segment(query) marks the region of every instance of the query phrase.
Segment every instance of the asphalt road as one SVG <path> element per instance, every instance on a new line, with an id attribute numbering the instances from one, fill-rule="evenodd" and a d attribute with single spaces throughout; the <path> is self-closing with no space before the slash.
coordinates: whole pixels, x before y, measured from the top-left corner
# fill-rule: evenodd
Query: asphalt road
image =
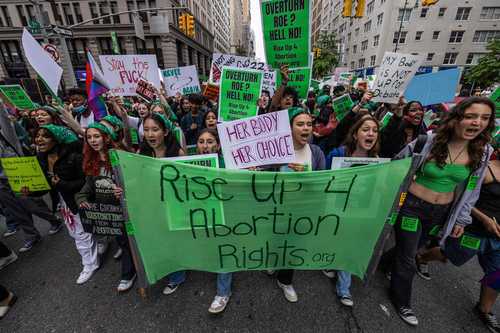
<path id="1" fill-rule="evenodd" d="M 294 284 L 300 299 L 296 304 L 288 303 L 276 285 L 275 280 L 260 272 L 235 273 L 233 280 L 233 295 L 225 312 L 219 316 L 210 315 L 207 310 L 215 294 L 215 274 L 199 272 L 190 272 L 186 282 L 174 294 L 166 296 L 161 293 L 166 282 L 161 282 L 149 289 L 147 299 L 141 299 L 135 289 L 125 294 L 118 294 L 115 289 L 119 279 L 120 264 L 111 258 L 115 248 L 110 250 L 102 267 L 90 281 L 78 287 L 75 282 L 81 269 L 79 256 L 70 237 L 65 230 L 54 236 L 47 236 L 48 223 L 36 222 L 45 237 L 31 252 L 19 255 L 19 260 L 0 271 L 0 283 L 17 293 L 19 299 L 14 307 L 0 323 L 0 332 L 99 332 L 342 332 L 488 332 L 471 311 L 477 299 L 481 271 L 475 260 L 460 268 L 439 264 L 431 265 L 432 281 L 426 281 L 416 278 L 413 307 L 421 323 L 416 329 L 408 326 L 400 320 L 388 300 L 386 294 L 388 282 L 381 273 L 377 273 L 368 287 L 363 287 L 359 279 L 354 281 L 352 289 L 355 305 L 353 310 L 342 307 L 335 297 L 334 284 L 318 271 L 299 271 L 295 276 Z M 19 233 L 2 241 L 15 250 L 22 246 L 22 235 Z M 0 232 L 5 231 L 5 224 L 0 222 Z M 500 314 L 498 306 L 494 309 Z"/>

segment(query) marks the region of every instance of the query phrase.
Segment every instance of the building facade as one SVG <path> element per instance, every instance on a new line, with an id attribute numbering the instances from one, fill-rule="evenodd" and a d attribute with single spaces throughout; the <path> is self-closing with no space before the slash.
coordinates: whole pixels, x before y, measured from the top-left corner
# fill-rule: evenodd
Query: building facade
<path id="1" fill-rule="evenodd" d="M 94 55 L 113 54 L 111 32 L 116 32 L 120 54 L 155 54 L 160 68 L 165 68 L 189 65 L 196 65 L 200 74 L 208 75 L 214 46 L 214 20 L 211 9 L 208 5 L 212 0 L 204 0 L 196 1 L 190 0 L 185 2 L 195 19 L 195 38 L 190 38 L 178 29 L 178 18 L 182 11 L 176 10 L 164 12 L 145 12 L 139 14 L 143 22 L 145 41 L 135 36 L 133 14 L 128 13 L 95 20 L 72 29 L 73 37 L 59 40 L 66 43 L 75 78 L 68 77 L 67 61 L 62 61 L 65 88 L 71 87 L 75 81 L 80 85 L 84 84 L 84 75 L 86 59 L 84 50 L 89 49 Z M 23 55 L 20 39 L 22 28 L 37 20 L 35 8 L 29 0 L 2 0 L 0 4 L 0 80 L 30 78 L 35 78 L 36 74 L 27 63 Z M 67 27 L 104 15 L 137 9 L 179 7 L 180 3 L 175 0 L 103 0 L 97 1 L 81 0 L 77 1 L 65 0 L 39 1 L 43 11 L 47 13 L 49 24 Z M 155 34 L 151 32 L 150 24 L 158 14 L 168 16 L 169 33 Z M 47 41 L 61 48 L 57 40 L 49 37 Z M 35 38 L 43 40 L 42 34 L 34 33 Z"/>
<path id="2" fill-rule="evenodd" d="M 212 16 L 214 25 L 214 29 L 213 33 L 214 37 L 214 51 L 221 53 L 230 53 L 231 47 L 231 41 L 230 18 L 230 0 L 209 0 L 212 5 Z"/>
<path id="3" fill-rule="evenodd" d="M 367 0 L 363 18 L 342 18 L 343 0 L 315 0 L 314 8 L 321 6 L 316 15 L 318 28 L 312 30 L 314 43 L 314 32 L 324 31 L 336 33 L 340 55 L 340 66 L 348 67 L 361 75 L 373 73 L 375 67 L 379 65 L 386 51 L 423 55 L 423 62 L 418 73 L 424 73 L 454 67 L 466 68 L 477 63 L 478 59 L 487 52 L 486 45 L 492 39 L 500 39 L 500 2 L 496 0 L 442 0 L 430 7 L 421 7 L 421 0 Z"/>
<path id="4" fill-rule="evenodd" d="M 230 4 L 230 29 L 231 33 L 230 44 L 230 53 L 237 54 L 241 53 L 241 47 L 243 43 L 243 17 L 242 0 L 229 0 Z"/>

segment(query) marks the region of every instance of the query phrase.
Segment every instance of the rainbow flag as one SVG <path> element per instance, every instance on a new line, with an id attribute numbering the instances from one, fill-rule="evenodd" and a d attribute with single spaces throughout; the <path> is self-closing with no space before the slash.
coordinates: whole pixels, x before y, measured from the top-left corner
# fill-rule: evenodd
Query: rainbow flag
<path id="1" fill-rule="evenodd" d="M 88 106 L 93 112 L 95 121 L 98 121 L 102 118 L 107 115 L 106 106 L 103 99 L 101 95 L 105 93 L 110 89 L 103 75 L 101 70 L 89 51 L 87 52 L 86 75 L 86 90 L 88 98 Z"/>

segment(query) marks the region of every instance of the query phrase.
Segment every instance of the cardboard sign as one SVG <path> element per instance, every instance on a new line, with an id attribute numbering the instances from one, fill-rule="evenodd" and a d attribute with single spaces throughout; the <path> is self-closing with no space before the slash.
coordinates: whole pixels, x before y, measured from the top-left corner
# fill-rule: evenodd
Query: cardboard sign
<path id="1" fill-rule="evenodd" d="M 163 159 L 173 161 L 206 167 L 219 168 L 219 159 L 218 154 L 204 154 L 200 155 L 194 154 L 195 155 L 177 157 L 165 158 Z"/>
<path id="2" fill-rule="evenodd" d="M 31 193 L 32 192 L 49 190 L 50 187 L 36 157 L 32 156 L 33 157 L 13 157 L 0 159 L 1 161 L 2 167 L 8 179 L 12 191 L 20 193 L 22 188 L 27 187 Z"/>
<path id="3" fill-rule="evenodd" d="M 311 0 L 292 1 L 274 0 L 261 0 L 261 7 L 262 29 L 264 37 L 264 49 L 267 62 L 271 67 L 276 69 L 285 64 L 292 68 L 308 67 L 312 65 L 310 60 L 311 48 L 310 28 L 311 26 Z"/>
<path id="4" fill-rule="evenodd" d="M 204 96 L 213 101 L 218 101 L 219 96 L 219 92 L 220 90 L 218 85 L 207 83 L 204 88 L 203 93 Z"/>
<path id="5" fill-rule="evenodd" d="M 86 232 L 94 234 L 102 235 L 119 236 L 123 235 L 125 230 L 124 219 L 122 208 L 120 205 L 116 205 L 99 203 L 89 203 L 90 208 L 80 208 L 79 213 L 83 228 Z"/>
<path id="6" fill-rule="evenodd" d="M 303 68 L 297 68 L 289 69 L 289 80 L 287 86 L 294 88 L 297 91 L 299 99 L 306 99 L 308 93 L 311 77 L 311 68 L 307 67 Z M 277 87 L 281 87 L 281 74 L 277 81 Z"/>
<path id="7" fill-rule="evenodd" d="M 101 55 L 99 57 L 104 76 L 109 85 L 113 94 L 120 96 L 136 96 L 136 88 L 137 84 L 141 79 L 149 82 L 154 85 L 157 89 L 161 88 L 157 62 L 155 55 Z"/>
<path id="8" fill-rule="evenodd" d="M 167 96 L 175 96 L 178 92 L 182 95 L 187 95 L 201 92 L 197 69 L 193 64 L 192 66 L 179 67 L 166 69 L 162 71 L 163 81 Z"/>
<path id="9" fill-rule="evenodd" d="M 220 83 L 221 76 L 223 67 L 227 67 L 249 69 L 257 70 L 262 71 L 272 70 L 272 68 L 265 63 L 251 58 L 240 56 L 225 54 L 218 53 L 214 53 L 210 72 L 209 81 L 211 83 L 217 84 Z"/>
<path id="10" fill-rule="evenodd" d="M 349 94 L 346 94 L 332 100 L 332 104 L 336 117 L 337 120 L 340 121 L 344 118 L 346 114 L 350 111 L 354 103 L 353 102 Z"/>
<path id="11" fill-rule="evenodd" d="M 30 110 L 34 108 L 34 105 L 30 98 L 25 91 L 20 85 L 4 85 L 0 87 L 0 92 L 7 98 L 9 102 L 17 108 L 22 110 L 26 109 Z"/>
<path id="12" fill-rule="evenodd" d="M 277 71 L 272 70 L 270 71 L 264 71 L 264 74 L 262 84 L 262 90 L 268 90 L 271 98 L 274 94 L 276 90 L 277 84 L 277 78 L 278 76 Z"/>
<path id="13" fill-rule="evenodd" d="M 387 163 L 392 160 L 389 158 L 370 158 L 350 157 L 333 157 L 332 160 L 331 170 L 346 168 L 361 166 L 370 165 L 374 164 Z"/>
<path id="14" fill-rule="evenodd" d="M 457 68 L 445 70 L 432 73 L 424 74 L 414 76 L 408 85 L 404 93 L 406 100 L 410 101 L 415 100 L 421 102 L 423 106 L 449 102 L 453 102 L 455 97 L 461 74 L 461 71 Z"/>
<path id="15" fill-rule="evenodd" d="M 415 74 L 423 60 L 422 56 L 389 52 L 386 52 L 383 58 L 380 66 L 377 72 L 377 77 L 374 85 L 372 102 L 398 103 L 399 98 L 404 92 L 407 86 Z"/>
<path id="16" fill-rule="evenodd" d="M 139 80 L 137 84 L 136 91 L 137 95 L 138 95 L 144 99 L 149 103 L 156 99 L 156 90 L 152 84 L 146 81 L 141 79 L 142 80 Z"/>
<path id="17" fill-rule="evenodd" d="M 229 67 L 224 67 L 222 73 L 220 88 L 218 116 L 220 122 L 233 120 L 251 117 L 256 115 L 258 111 L 257 101 L 261 95 L 263 72 L 259 71 L 244 69 L 237 69 Z"/>
<path id="18" fill-rule="evenodd" d="M 240 169 L 264 165 L 289 163 L 295 161 L 295 156 L 287 109 L 282 111 L 270 113 L 250 118 L 221 123 L 217 125 L 218 131 L 220 137 L 226 168 L 233 169 Z"/>

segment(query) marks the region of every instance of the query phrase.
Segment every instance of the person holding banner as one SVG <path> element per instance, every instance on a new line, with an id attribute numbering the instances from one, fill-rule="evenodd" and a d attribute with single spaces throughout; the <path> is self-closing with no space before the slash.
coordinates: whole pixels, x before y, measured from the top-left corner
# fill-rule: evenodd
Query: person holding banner
<path id="1" fill-rule="evenodd" d="M 62 215 L 70 236 L 74 239 L 76 247 L 82 259 L 83 270 L 76 281 L 77 284 L 82 284 L 88 281 L 99 267 L 97 248 L 93 235 L 84 231 L 78 212 L 78 206 L 75 201 L 75 194 L 79 192 L 85 183 L 85 176 L 83 172 L 82 165 L 83 160 L 80 143 L 76 135 L 66 127 L 50 124 L 48 125 L 42 125 L 35 134 L 35 142 L 37 147 L 38 153 L 37 157 L 41 167 L 48 181 L 59 197 L 61 215 Z"/>
<path id="2" fill-rule="evenodd" d="M 493 150 L 489 144 L 494 126 L 494 104 L 487 98 L 474 97 L 462 101 L 453 108 L 435 134 L 420 137 L 405 147 L 396 157 L 397 159 L 414 156 L 421 157 L 415 175 L 409 186 L 406 197 L 402 197 L 403 203 L 394 226 L 395 230 L 396 246 L 387 256 L 393 255 L 390 291 L 390 298 L 403 321 L 413 326 L 418 325 L 418 320 L 411 307 L 412 282 L 416 271 L 416 251 L 428 241 L 434 229 L 441 228 L 441 245 L 448 237 L 457 238 L 462 236 L 465 226 L 472 223 L 471 210 L 479 196 L 481 186 L 487 169 L 488 161 Z M 405 113 L 411 112 L 408 108 L 415 107 L 415 103 L 410 103 Z M 419 112 L 416 108 L 413 112 Z"/>

